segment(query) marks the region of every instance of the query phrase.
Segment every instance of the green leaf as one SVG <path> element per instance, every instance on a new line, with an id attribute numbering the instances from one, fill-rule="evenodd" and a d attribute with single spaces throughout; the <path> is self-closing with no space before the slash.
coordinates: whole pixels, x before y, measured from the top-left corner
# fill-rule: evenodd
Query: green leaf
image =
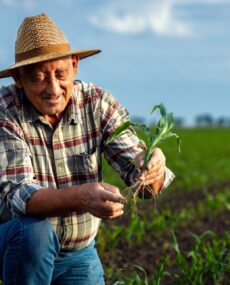
<path id="1" fill-rule="evenodd" d="M 177 146 L 180 153 L 181 147 L 180 149 L 181 144 L 181 140 L 179 136 L 175 133 L 171 132 L 169 132 L 165 133 L 161 138 L 161 142 L 159 143 L 162 143 L 166 140 L 172 137 L 175 137 L 177 140 Z"/>
<path id="2" fill-rule="evenodd" d="M 131 123 L 132 122 L 128 121 L 124 123 L 115 129 L 115 130 L 112 134 L 108 139 L 106 143 L 107 144 L 111 143 L 115 139 L 119 136 L 120 136 L 122 132 L 128 128 L 131 124 Z"/>
<path id="3" fill-rule="evenodd" d="M 155 105 L 152 109 L 151 114 L 152 114 L 158 109 L 159 109 L 161 116 L 158 121 L 155 129 L 151 129 L 151 130 L 144 124 L 133 123 L 128 121 L 123 124 L 116 129 L 115 129 L 114 133 L 110 136 L 107 142 L 107 144 L 111 142 L 115 139 L 123 132 L 129 127 L 132 126 L 140 128 L 144 131 L 144 138 L 146 145 L 146 150 L 144 160 L 144 167 L 146 166 L 154 151 L 155 147 L 156 147 L 167 140 L 168 139 L 172 137 L 175 137 L 177 141 L 177 146 L 180 153 L 181 138 L 175 133 L 171 132 L 171 131 L 174 126 L 174 120 L 173 113 L 168 113 L 163 103 L 158 104 L 160 105 Z"/>
<path id="4" fill-rule="evenodd" d="M 147 146 L 148 147 L 150 143 L 149 138 L 151 137 L 150 130 L 145 124 L 132 123 L 130 124 L 134 127 L 137 127 L 143 130 L 144 132 L 144 141 L 146 142 Z"/>
<path id="5" fill-rule="evenodd" d="M 142 273 L 143 273 L 144 280 L 143 278 L 140 279 L 139 273 L 137 276 L 137 281 L 141 283 L 138 284 L 148 285 L 148 278 L 146 272 L 141 266 L 135 265 L 133 266 L 140 271 Z"/>
<path id="6" fill-rule="evenodd" d="M 152 114 L 156 111 L 155 110 L 159 109 L 161 114 L 163 117 L 166 116 L 166 112 L 167 114 L 166 109 L 163 104 L 164 103 L 160 103 L 162 104 L 156 105 L 152 108 L 151 114 Z"/>
<path id="7" fill-rule="evenodd" d="M 174 232 L 172 232 L 173 240 L 173 246 L 176 252 L 179 253 L 180 253 L 179 244 L 178 244 L 176 236 Z"/>
<path id="8" fill-rule="evenodd" d="M 173 128 L 174 124 L 174 120 L 173 113 L 169 113 L 167 116 L 168 126 L 169 131 L 171 128 Z"/>
<path id="9" fill-rule="evenodd" d="M 158 122 L 157 125 L 157 132 L 159 132 L 163 129 L 161 128 L 164 128 L 166 124 L 166 121 L 164 117 L 161 117 Z"/>

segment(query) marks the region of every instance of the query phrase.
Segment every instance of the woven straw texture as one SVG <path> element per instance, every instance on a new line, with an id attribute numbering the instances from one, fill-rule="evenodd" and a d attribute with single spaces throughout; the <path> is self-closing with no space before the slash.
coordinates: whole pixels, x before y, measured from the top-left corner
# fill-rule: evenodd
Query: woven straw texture
<path id="1" fill-rule="evenodd" d="M 53 45 L 68 43 L 68 42 L 64 34 L 54 23 L 49 17 L 44 14 L 42 14 L 35 17 L 25 18 L 25 19 L 19 29 L 16 42 L 15 49 L 15 54 L 19 54 L 33 49 Z"/>
<path id="2" fill-rule="evenodd" d="M 82 59 L 91 56 L 100 52 L 101 50 L 97 49 L 91 50 L 71 50 L 70 46 L 64 34 L 47 14 L 41 14 L 36 16 L 30 17 L 26 17 L 19 28 L 15 45 L 15 64 L 1 71 L 0 72 L 0 78 L 7 77 L 11 76 L 11 70 L 27 65 L 36 63 L 48 60 L 56 59 L 67 56 L 75 55 Z"/>

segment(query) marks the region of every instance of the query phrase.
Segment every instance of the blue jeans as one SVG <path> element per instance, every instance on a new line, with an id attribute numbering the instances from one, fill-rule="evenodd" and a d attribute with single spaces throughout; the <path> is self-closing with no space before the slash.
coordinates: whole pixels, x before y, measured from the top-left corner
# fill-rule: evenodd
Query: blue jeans
<path id="1" fill-rule="evenodd" d="M 31 217 L 22 217 L 24 218 L 14 219 L 0 225 L 0 276 L 3 280 L 5 285 L 64 285 L 76 284 L 79 285 L 104 285 L 103 269 L 96 250 L 94 246 L 94 241 L 89 244 L 86 248 L 78 251 L 60 251 L 60 246 L 49 219 L 39 219 Z"/>

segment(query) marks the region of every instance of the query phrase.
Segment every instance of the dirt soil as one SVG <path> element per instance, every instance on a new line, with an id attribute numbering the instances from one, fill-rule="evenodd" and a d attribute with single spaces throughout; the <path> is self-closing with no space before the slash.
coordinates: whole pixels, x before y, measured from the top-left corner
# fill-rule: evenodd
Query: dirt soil
<path id="1" fill-rule="evenodd" d="M 141 245 L 136 245 L 135 249 L 127 247 L 127 244 L 121 241 L 118 245 L 116 250 L 115 259 L 116 267 L 119 268 L 132 270 L 134 264 L 139 265 L 146 270 L 148 276 L 152 276 L 155 270 L 157 264 L 162 256 L 170 256 L 170 260 L 175 260 L 175 251 L 172 246 L 172 234 L 170 229 L 162 233 L 160 238 L 154 233 L 152 233 L 152 242 L 146 242 Z M 190 251 L 194 244 L 194 237 L 192 237 L 191 232 L 197 235 L 199 235 L 207 230 L 211 230 L 221 237 L 227 229 L 230 229 L 230 210 L 225 210 L 217 215 L 205 216 L 200 220 L 195 223 L 192 221 L 176 228 L 175 232 L 180 248 L 183 252 Z M 169 206 L 173 211 L 178 211 L 183 208 L 191 207 L 205 199 L 205 191 L 214 194 L 221 189 L 226 187 L 230 187 L 230 181 L 217 185 L 213 185 L 209 188 L 205 190 L 203 189 L 197 189 L 182 193 L 182 191 L 178 191 L 176 196 L 174 195 L 164 195 L 166 196 L 157 202 L 157 208 L 161 209 Z M 111 266 L 111 259 L 109 254 L 102 257 L 102 262 L 105 267 Z M 229 275 L 222 285 L 230 285 L 230 272 Z M 166 278 L 162 285 L 174 285 Z M 166 271 L 175 272 L 176 268 L 171 267 L 169 268 L 165 268 Z M 126 224 L 130 221 L 127 219 L 122 219 L 122 223 Z"/>

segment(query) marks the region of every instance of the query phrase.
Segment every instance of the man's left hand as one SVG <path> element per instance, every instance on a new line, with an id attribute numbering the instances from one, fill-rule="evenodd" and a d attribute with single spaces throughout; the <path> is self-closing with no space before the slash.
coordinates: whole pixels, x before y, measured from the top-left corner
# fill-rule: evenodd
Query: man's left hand
<path id="1" fill-rule="evenodd" d="M 154 194 L 158 194 L 158 193 L 162 186 L 164 181 L 166 163 L 166 159 L 161 149 L 159 148 L 155 148 L 153 153 L 144 170 L 140 173 L 139 180 L 140 178 L 143 182 L 143 186 L 149 186 Z M 144 163 L 143 158 L 144 157 L 143 153 L 136 156 L 135 160 L 139 168 L 142 168 Z M 149 196 L 150 192 L 145 190 L 144 197 Z M 145 187 L 146 189 L 149 187 Z"/>

